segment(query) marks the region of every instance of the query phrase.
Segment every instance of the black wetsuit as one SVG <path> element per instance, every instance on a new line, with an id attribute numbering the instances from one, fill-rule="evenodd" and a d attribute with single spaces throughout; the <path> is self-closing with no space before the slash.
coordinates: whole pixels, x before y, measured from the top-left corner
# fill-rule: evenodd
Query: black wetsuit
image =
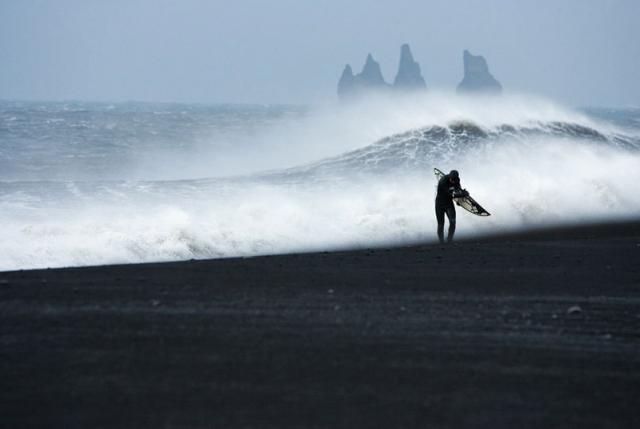
<path id="1" fill-rule="evenodd" d="M 456 213 L 453 201 L 453 196 L 463 196 L 465 192 L 461 189 L 459 180 L 451 184 L 449 175 L 445 175 L 442 179 L 439 180 L 437 188 L 437 194 L 435 202 L 435 209 L 438 227 L 437 228 L 438 237 L 440 242 L 444 243 L 444 218 L 446 213 L 449 220 L 449 226 L 447 240 L 449 242 L 453 241 L 456 225 Z"/>

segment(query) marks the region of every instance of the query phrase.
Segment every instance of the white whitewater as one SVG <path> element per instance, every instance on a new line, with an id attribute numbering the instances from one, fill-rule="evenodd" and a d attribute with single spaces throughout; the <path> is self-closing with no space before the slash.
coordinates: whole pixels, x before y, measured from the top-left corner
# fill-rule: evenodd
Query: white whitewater
<path id="1" fill-rule="evenodd" d="M 634 191 L 640 179 L 639 111 L 612 112 L 623 119 L 616 121 L 563 108 L 551 102 L 526 97 L 476 100 L 433 94 L 425 99 L 373 100 L 361 104 L 314 110 L 303 114 L 281 115 L 255 126 L 252 133 L 227 131 L 224 145 L 217 145 L 215 135 L 209 143 L 200 122 L 198 140 L 202 144 L 169 151 L 148 144 L 129 172 L 118 170 L 118 178 L 108 176 L 109 170 L 99 162 L 115 163 L 108 146 L 73 148 L 64 143 L 76 134 L 63 135 L 58 144 L 75 160 L 57 167 L 19 155 L 21 164 L 33 169 L 15 172 L 15 177 L 3 176 L 0 185 L 0 270 L 226 257 L 435 241 L 433 168 L 460 170 L 462 183 L 493 216 L 481 219 L 460 210 L 457 237 L 545 225 L 612 219 L 636 218 L 640 213 L 640 194 Z M 17 157 L 15 136 L 16 106 L 4 107 L 0 129 L 0 148 L 7 163 Z M 75 176 L 84 164 L 74 164 L 81 153 L 103 173 L 94 179 L 84 170 L 79 181 Z M 206 165 L 228 177 L 192 179 L 188 177 L 206 177 Z M 88 128 L 105 117 L 98 115 L 83 120 Z M 252 116 L 239 108 L 226 114 Z M 184 180 L 164 180 L 157 164 L 167 169 L 165 178 Z M 109 138 L 98 129 L 93 133 L 103 141 Z M 182 171 L 171 170 L 172 158 Z M 50 162 L 63 162 L 54 152 Z M 29 176 L 43 172 L 54 177 Z M 193 160 L 194 170 L 183 168 Z M 268 171 L 246 174 L 247 169 Z M 31 108 L 22 116 L 35 114 Z M 145 172 L 153 159 L 154 168 Z M 91 146 L 90 136 L 83 143 Z"/>

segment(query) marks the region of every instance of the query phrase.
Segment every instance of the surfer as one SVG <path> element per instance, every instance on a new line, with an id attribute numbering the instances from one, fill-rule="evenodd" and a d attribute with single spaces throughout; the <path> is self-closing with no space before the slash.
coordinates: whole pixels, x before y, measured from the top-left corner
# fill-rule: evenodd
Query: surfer
<path id="1" fill-rule="evenodd" d="M 444 221 L 445 213 L 449 221 L 449 227 L 448 231 L 447 242 L 451 242 L 455 233 L 456 223 L 456 211 L 453 202 L 453 198 L 468 196 L 468 192 L 460 187 L 460 178 L 457 170 L 452 170 L 449 174 L 445 175 L 439 180 L 437 188 L 437 194 L 435 203 L 435 207 L 437 222 L 437 232 L 440 243 L 444 243 Z"/>

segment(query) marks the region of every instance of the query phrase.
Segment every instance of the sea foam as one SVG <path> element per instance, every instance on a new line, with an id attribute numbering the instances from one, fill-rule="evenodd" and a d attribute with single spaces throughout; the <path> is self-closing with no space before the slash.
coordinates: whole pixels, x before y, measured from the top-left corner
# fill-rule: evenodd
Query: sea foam
<path id="1" fill-rule="evenodd" d="M 433 167 L 459 170 L 463 186 L 493 215 L 480 219 L 458 208 L 458 238 L 553 224 L 638 217 L 640 196 L 632 187 L 640 181 L 640 158 L 638 130 L 530 97 L 468 100 L 443 94 L 431 94 L 425 99 L 373 99 L 362 103 L 316 109 L 302 116 L 285 117 L 251 134 L 256 151 L 250 152 L 251 142 L 241 145 L 247 159 L 268 152 L 265 162 L 251 161 L 256 172 L 207 178 L 199 171 L 182 170 L 183 180 L 158 180 L 156 169 L 150 176 L 155 180 L 142 180 L 144 169 L 137 169 L 135 178 L 125 177 L 120 180 L 76 180 L 0 181 L 0 270 L 212 258 L 338 249 L 435 241 Z M 186 148 L 182 165 L 191 157 L 204 161 L 213 153 L 212 166 L 218 158 L 243 163 L 238 149 L 213 144 L 205 150 Z M 160 151 L 148 155 L 169 167 Z M 176 178 L 176 171 L 167 171 L 167 177 Z M 215 151 L 232 151 L 228 157 Z"/>

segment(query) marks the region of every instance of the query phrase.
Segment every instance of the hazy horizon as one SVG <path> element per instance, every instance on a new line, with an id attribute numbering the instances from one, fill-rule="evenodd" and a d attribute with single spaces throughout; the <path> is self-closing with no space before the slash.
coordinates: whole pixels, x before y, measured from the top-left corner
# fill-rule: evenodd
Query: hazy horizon
<path id="1" fill-rule="evenodd" d="M 0 1 L 0 100 L 56 100 L 233 103 L 313 104 L 336 100 L 336 84 L 346 63 L 359 73 L 368 52 L 380 63 L 386 81 L 392 82 L 397 70 L 401 43 L 409 43 L 430 90 L 452 91 L 462 78 L 462 50 L 485 56 L 493 75 L 502 83 L 506 93 L 532 93 L 575 106 L 639 106 L 640 84 L 636 78 L 640 69 L 640 31 L 634 21 L 640 14 L 640 3 L 629 1 L 514 2 L 503 0 L 487 2 L 466 1 L 457 3 L 404 1 L 372 4 L 362 0 L 347 3 L 332 1 L 322 3 L 290 0 L 273 2 L 247 1 L 234 2 L 122 0 L 108 2 L 71 0 L 55 1 L 42 0 Z"/>

